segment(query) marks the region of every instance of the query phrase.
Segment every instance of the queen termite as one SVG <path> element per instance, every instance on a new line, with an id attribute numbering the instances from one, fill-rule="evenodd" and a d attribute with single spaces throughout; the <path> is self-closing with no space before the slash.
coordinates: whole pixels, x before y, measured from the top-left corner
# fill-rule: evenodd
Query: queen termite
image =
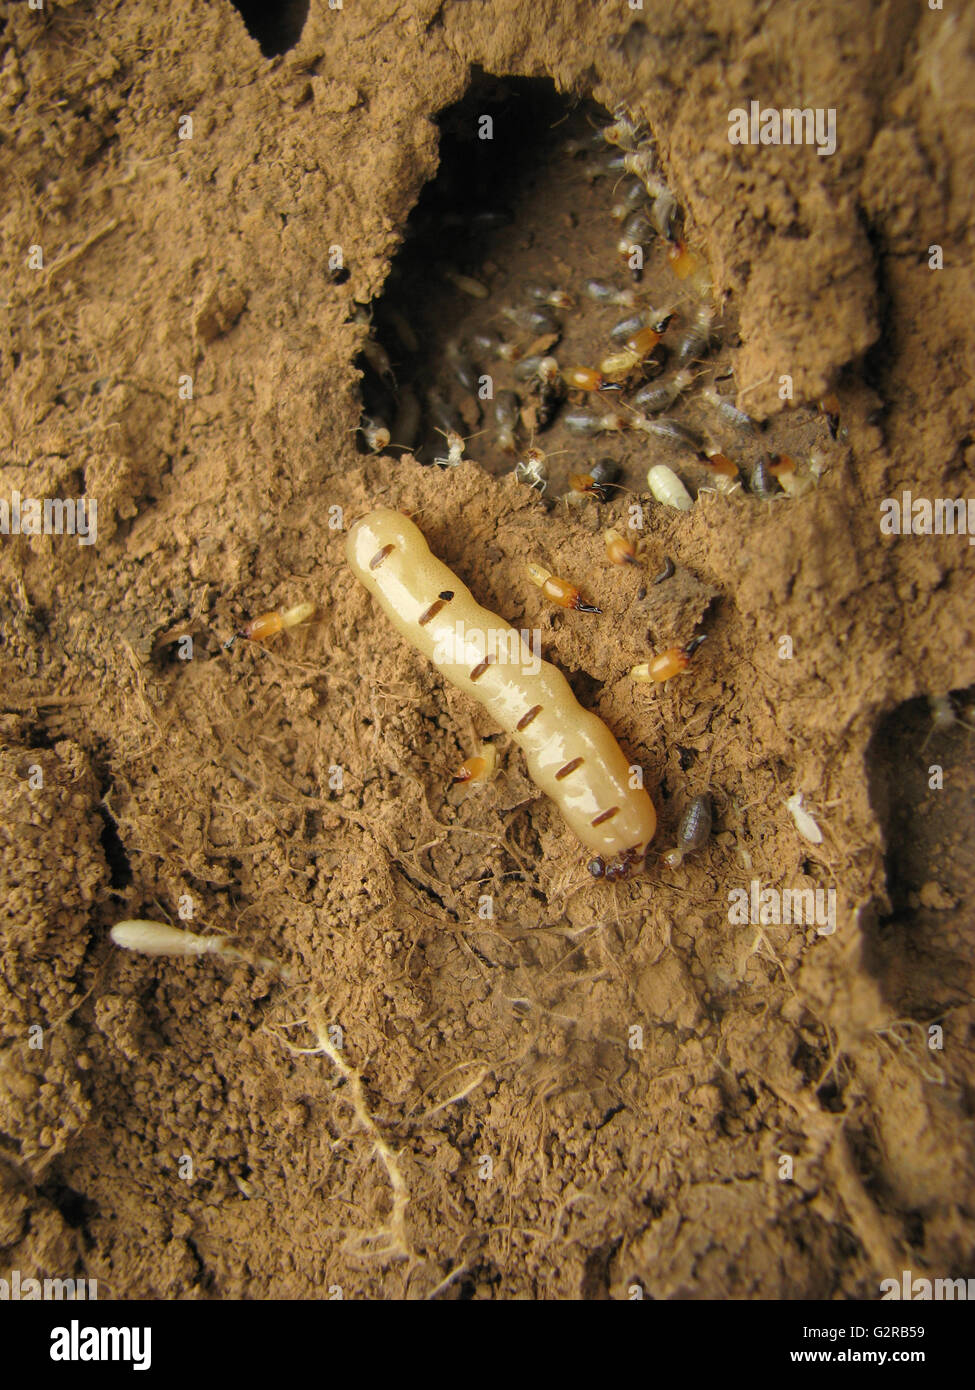
<path id="1" fill-rule="evenodd" d="M 376 597 L 395 628 L 433 662 L 439 672 L 455 686 L 478 700 L 525 751 L 532 778 L 554 799 L 577 837 L 596 855 L 589 867 L 593 876 L 615 881 L 639 869 L 657 824 L 653 805 L 641 782 L 634 786 L 632 765 L 602 721 L 579 706 L 564 675 L 548 661 L 531 663 L 522 638 L 525 662 L 498 661 L 496 651 L 518 649 L 520 636 L 499 618 L 481 607 L 459 579 L 431 553 L 423 536 L 404 515 L 385 509 L 372 513 L 352 527 L 347 540 L 347 558 L 358 579 Z M 561 581 L 553 598 L 564 604 L 572 587 Z M 541 587 L 555 577 L 540 568 Z M 478 637 L 458 637 L 458 629 Z"/>

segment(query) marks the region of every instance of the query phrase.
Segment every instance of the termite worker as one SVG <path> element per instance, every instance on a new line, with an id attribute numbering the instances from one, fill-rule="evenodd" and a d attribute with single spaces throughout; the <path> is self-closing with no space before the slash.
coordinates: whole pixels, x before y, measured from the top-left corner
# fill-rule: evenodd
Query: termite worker
<path id="1" fill-rule="evenodd" d="M 531 563 L 527 568 L 526 572 L 532 583 L 539 587 L 544 597 L 558 606 L 578 611 L 595 614 L 602 613 L 599 608 L 584 602 L 578 589 L 563 579 L 559 578 L 537 563 Z"/>
<path id="2" fill-rule="evenodd" d="M 443 272 L 444 278 L 469 297 L 482 300 L 489 298 L 490 292 L 483 283 L 469 276 L 460 273 L 452 267 L 444 267 Z"/>
<path id="3" fill-rule="evenodd" d="M 651 213 L 651 219 L 654 229 L 663 240 L 672 243 L 679 239 L 683 223 L 683 214 L 674 195 L 666 188 L 654 198 Z"/>
<path id="4" fill-rule="evenodd" d="M 695 379 L 695 373 L 685 368 L 664 379 L 644 386 L 633 396 L 633 405 L 646 414 L 656 414 L 667 409 L 676 402 L 679 396 L 691 386 Z"/>
<path id="5" fill-rule="evenodd" d="M 702 847 L 710 837 L 712 822 L 712 811 L 710 798 L 706 793 L 693 798 L 686 809 L 679 824 L 676 847 L 664 855 L 664 861 L 671 867 L 678 867 L 687 855 Z"/>
<path id="6" fill-rule="evenodd" d="M 547 306 L 564 309 L 570 309 L 574 307 L 575 301 L 569 293 L 561 288 L 542 285 L 533 285 L 528 287 L 527 292 L 529 297 L 536 302 Z"/>
<path id="7" fill-rule="evenodd" d="M 623 222 L 631 213 L 648 205 L 646 190 L 638 180 L 634 180 L 623 193 L 618 202 L 611 208 L 611 215 L 615 221 Z"/>
<path id="8" fill-rule="evenodd" d="M 537 335 L 548 334 L 559 334 L 561 330 L 560 324 L 553 314 L 545 307 L 505 306 L 500 310 L 502 314 L 517 325 Z"/>
<path id="9" fill-rule="evenodd" d="M 434 458 L 434 464 L 446 467 L 458 467 L 463 460 L 465 448 L 465 438 L 457 431 L 446 431 L 445 436 L 447 447 L 447 455 Z"/>
<path id="10" fill-rule="evenodd" d="M 544 495 L 548 481 L 545 466 L 546 454 L 534 445 L 525 450 L 525 457 L 517 462 L 514 471 L 515 478 L 526 483 Z"/>
<path id="11" fill-rule="evenodd" d="M 632 308 L 636 302 L 636 293 L 631 289 L 621 289 L 597 280 L 591 279 L 585 282 L 584 289 L 587 296 L 596 302 L 619 307 Z"/>
<path id="12" fill-rule="evenodd" d="M 607 143 L 625 151 L 635 151 L 647 135 L 646 127 L 639 121 L 634 119 L 628 109 L 620 105 L 614 113 L 614 122 L 602 128 L 602 137 Z"/>
<path id="13" fill-rule="evenodd" d="M 773 500 L 784 495 L 783 490 L 778 480 L 770 470 L 768 458 L 764 455 L 759 458 L 752 471 L 750 478 L 750 488 L 753 493 L 764 500 Z"/>
<path id="14" fill-rule="evenodd" d="M 534 408 L 534 424 L 542 430 L 549 424 L 558 407 L 563 394 L 562 374 L 556 359 L 550 355 L 534 359 L 525 359 L 538 363 L 532 373 L 528 376 L 530 393 L 538 400 Z"/>
<path id="15" fill-rule="evenodd" d="M 673 306 L 668 306 L 659 310 L 648 307 L 620 321 L 610 330 L 610 337 L 614 343 L 623 344 L 645 329 L 655 331 L 658 335 L 662 335 L 673 315 Z"/>
<path id="16" fill-rule="evenodd" d="M 374 453 L 382 451 L 389 445 L 391 438 L 390 430 L 381 419 L 363 415 L 358 428 L 369 451 Z"/>
<path id="17" fill-rule="evenodd" d="M 737 428 L 752 433 L 757 431 L 756 422 L 745 412 L 741 410 L 731 401 L 720 395 L 712 385 L 702 389 L 701 397 L 718 412 L 722 415 L 724 419 Z"/>
<path id="18" fill-rule="evenodd" d="M 630 423 L 632 428 L 665 440 L 696 455 L 704 452 L 705 442 L 702 435 L 690 427 L 668 416 L 660 415 L 651 419 L 634 410 Z"/>
<path id="19" fill-rule="evenodd" d="M 579 408 L 572 410 L 567 410 L 563 417 L 564 425 L 572 432 L 590 436 L 608 432 L 622 432 L 627 426 L 627 422 L 623 417 L 613 414 L 599 415 L 587 408 Z"/>
<path id="20" fill-rule="evenodd" d="M 655 165 L 653 154 L 649 148 L 645 145 L 635 150 L 627 151 L 623 156 L 623 168 L 629 173 L 636 176 L 643 184 L 650 197 L 655 198 L 668 191 L 667 187 Z"/>
<path id="21" fill-rule="evenodd" d="M 478 386 L 478 374 L 472 362 L 457 340 L 449 340 L 446 346 L 446 357 L 455 379 L 464 390 L 472 395 L 476 393 Z"/>
<path id="22" fill-rule="evenodd" d="M 710 303 L 704 303 L 698 307 L 690 323 L 678 340 L 675 351 L 675 358 L 678 365 L 683 366 L 701 356 L 709 347 L 714 321 L 714 311 Z"/>
<path id="23" fill-rule="evenodd" d="M 519 362 L 524 351 L 517 345 L 506 341 L 496 335 L 485 333 L 478 333 L 471 338 L 472 345 L 476 350 L 506 362 L 513 363 Z"/>
<path id="24" fill-rule="evenodd" d="M 494 404 L 494 416 L 497 427 L 497 443 L 504 452 L 512 453 L 515 449 L 515 434 L 517 427 L 521 402 L 516 392 L 509 390 L 502 390 L 497 393 Z"/>

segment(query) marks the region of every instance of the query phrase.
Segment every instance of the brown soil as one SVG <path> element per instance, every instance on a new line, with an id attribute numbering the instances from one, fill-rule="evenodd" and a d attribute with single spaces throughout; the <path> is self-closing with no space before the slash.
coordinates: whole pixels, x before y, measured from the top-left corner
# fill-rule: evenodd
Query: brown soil
<path id="1" fill-rule="evenodd" d="M 964 689 L 975 683 L 970 550 L 964 537 L 881 537 L 884 496 L 963 497 L 972 456 L 975 16 L 906 3 L 766 7 L 755 0 L 591 6 L 367 1 L 292 6 L 260 47 L 230 3 L 169 9 L 139 2 L 1 11 L 0 494 L 98 498 L 98 544 L 61 537 L 1 537 L 0 1274 L 87 1275 L 118 1297 L 298 1296 L 585 1297 L 865 1297 L 902 1270 L 973 1277 L 972 804 L 975 768 Z M 488 429 L 454 471 L 357 451 L 365 328 L 349 321 L 353 303 L 378 300 L 422 189 L 438 173 L 438 113 L 462 99 L 473 72 L 553 81 L 576 125 L 623 100 L 648 119 L 694 246 L 712 267 L 723 338 L 707 369 L 729 373 L 773 450 L 827 455 L 820 486 L 798 501 L 703 492 L 689 514 L 647 505 L 645 565 L 677 564 L 671 590 L 605 564 L 600 531 L 625 517 L 628 496 L 567 510 L 515 482 Z M 344 565 L 342 529 L 377 503 L 407 510 L 478 598 L 517 626 L 542 627 L 546 651 L 645 769 L 661 822 L 645 878 L 610 886 L 591 881 L 582 852 L 502 736 L 497 779 L 466 793 L 449 779 L 491 724 L 397 637 Z M 509 223 L 483 253 L 444 235 L 443 258 L 514 303 L 530 278 L 580 282 L 614 261 L 610 180 L 587 181 L 547 134 L 531 135 L 538 171 L 518 166 Z M 193 898 L 193 922 L 290 967 L 290 983 L 247 966 L 126 956 L 107 933 L 124 916 L 177 921 L 181 895 Z M 401 301 L 422 338 L 417 360 L 396 370 L 433 385 L 447 340 L 488 311 L 431 278 L 403 274 L 375 313 Z M 750 99 L 837 108 L 838 152 L 729 145 L 727 111 Z M 755 878 L 768 888 L 835 887 L 838 929 L 731 925 L 727 894 Z M 555 499 L 578 464 L 610 452 L 636 490 L 659 445 L 582 445 L 558 425 L 545 435 Z M 709 634 L 689 673 L 658 691 L 628 681 L 627 667 L 699 629 Z M 706 788 L 716 803 L 712 843 L 678 870 L 663 864 L 684 804 Z M 311 598 L 318 618 L 268 645 L 221 645 L 246 616 Z M 604 611 L 599 619 L 549 610 L 523 575 L 530 557 L 577 581 Z M 566 318 L 566 360 L 591 361 L 612 317 L 590 307 Z M 801 840 L 783 802 L 800 788 L 825 840 Z M 924 696 L 950 691 L 961 723 L 935 728 Z M 831 389 L 842 407 L 835 441 L 816 403 Z M 653 302 L 668 289 L 658 252 L 646 281 Z M 797 403 L 783 410 L 775 383 L 792 375 Z M 327 271 L 332 244 L 343 246 L 348 278 Z"/>

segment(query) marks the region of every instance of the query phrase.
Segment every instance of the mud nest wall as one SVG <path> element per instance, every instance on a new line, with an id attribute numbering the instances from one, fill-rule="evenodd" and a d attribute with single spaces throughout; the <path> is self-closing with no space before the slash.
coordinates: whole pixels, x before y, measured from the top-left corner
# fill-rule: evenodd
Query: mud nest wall
<path id="1" fill-rule="evenodd" d="M 973 773 L 966 724 L 933 725 L 923 698 L 975 684 L 966 539 L 879 535 L 883 497 L 962 497 L 971 462 L 972 335 L 973 18 L 898 4 L 538 5 L 362 2 L 337 11 L 312 0 L 266 30 L 244 5 L 9 7 L 0 19 L 3 187 L 0 449 L 3 496 L 97 497 L 97 541 L 3 535 L 0 1056 L 0 1264 L 28 1272 L 87 1275 L 118 1296 L 363 1294 L 413 1297 L 612 1296 L 876 1296 L 878 1280 L 907 1268 L 971 1276 L 971 858 L 965 846 Z M 354 310 L 380 299 L 420 192 L 438 174 L 438 115 L 462 99 L 474 73 L 551 81 L 560 96 L 613 111 L 620 102 L 646 121 L 734 338 L 721 348 L 753 415 L 781 429 L 780 375 L 793 377 L 797 412 L 835 391 L 843 428 L 819 487 L 799 500 L 751 507 L 705 495 L 687 515 L 654 508 L 645 535 L 648 565 L 666 555 L 698 586 L 710 641 L 693 675 L 654 695 L 626 680 L 626 667 L 648 653 L 634 586 L 603 560 L 601 529 L 626 515 L 624 500 L 549 511 L 530 488 L 470 461 L 450 471 L 356 448 L 368 330 Z M 344 566 L 342 526 L 377 504 L 402 507 L 483 603 L 517 626 L 542 627 L 546 652 L 646 770 L 668 846 L 687 795 L 711 789 L 717 833 L 700 857 L 621 886 L 592 883 L 554 807 L 538 797 L 513 746 L 499 739 L 500 775 L 474 796 L 449 789 L 455 767 L 494 727 L 397 638 Z M 290 984 L 252 967 L 125 957 L 106 935 L 120 917 L 177 918 L 183 899 L 196 925 L 288 965 Z M 728 144 L 728 110 L 750 101 L 837 109 L 837 153 Z M 770 887 L 835 887 L 837 931 L 729 924 L 728 892 L 755 879 Z M 548 611 L 523 575 L 534 557 L 585 581 L 603 612 L 598 625 Z M 310 599 L 317 619 L 268 646 L 222 644 L 247 616 Z M 819 846 L 801 839 L 782 802 L 800 789 L 824 831 Z"/>

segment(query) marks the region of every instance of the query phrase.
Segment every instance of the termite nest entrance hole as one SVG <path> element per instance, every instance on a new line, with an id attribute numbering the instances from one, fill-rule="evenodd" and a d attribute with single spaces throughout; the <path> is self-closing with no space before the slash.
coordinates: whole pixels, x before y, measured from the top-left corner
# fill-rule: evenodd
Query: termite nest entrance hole
<path id="1" fill-rule="evenodd" d="M 469 342 L 480 333 L 492 333 L 498 341 L 514 340 L 517 331 L 501 310 L 525 301 L 526 279 L 546 280 L 558 274 L 550 261 L 553 221 L 563 220 L 562 241 L 569 241 L 564 207 L 556 197 L 552 176 L 562 146 L 572 131 L 595 140 L 597 125 L 609 120 L 608 113 L 558 93 L 552 80 L 493 76 L 474 68 L 465 97 L 437 115 L 440 160 L 437 175 L 425 185 L 408 220 L 382 296 L 371 307 L 373 337 L 388 357 L 396 385 L 384 373 L 382 359 L 369 350 L 356 363 L 363 370 L 362 395 L 364 416 L 388 427 L 393 455 L 410 451 L 425 465 L 450 454 L 446 436 L 452 429 L 467 440 L 466 454 L 497 475 L 512 469 L 515 460 L 496 445 L 493 400 L 483 397 L 482 378 L 487 375 L 495 392 L 512 386 L 510 366 Z M 360 447 L 370 448 L 370 441 L 360 435 Z"/>
<path id="2" fill-rule="evenodd" d="M 258 44 L 264 57 L 269 58 L 284 54 L 297 45 L 300 40 L 310 7 L 310 0 L 278 0 L 277 4 L 268 5 L 265 0 L 231 0 L 240 14 L 248 33 Z"/>
<path id="3" fill-rule="evenodd" d="M 635 182 L 619 168 L 621 154 L 601 137 L 613 116 L 595 102 L 559 93 L 550 78 L 494 77 L 475 68 L 465 97 L 439 114 L 440 160 L 437 176 L 425 186 L 409 218 L 382 296 L 358 317 L 370 316 L 378 356 L 372 347 L 361 356 L 363 417 L 390 431 L 390 454 L 412 453 L 424 465 L 451 458 L 447 435 L 453 432 L 466 440 L 464 453 L 496 477 L 511 472 L 533 445 L 544 451 L 547 501 L 564 491 L 569 473 L 586 470 L 598 454 L 618 458 L 627 451 L 619 435 L 594 442 L 567 433 L 556 410 L 551 421 L 536 423 L 525 413 L 533 394 L 505 350 L 526 357 L 557 353 L 560 364 L 597 361 L 607 352 L 608 330 L 626 310 L 596 304 L 582 292 L 586 279 L 597 278 L 626 291 L 634 278 L 616 248 L 621 230 L 610 214 L 615 192 Z M 495 416 L 498 395 L 516 391 L 518 410 L 512 438 L 506 441 Z M 542 287 L 565 291 L 574 303 L 568 308 L 538 302 L 531 293 Z M 369 450 L 374 444 L 360 433 L 359 448 Z M 395 383 L 383 370 L 385 354 Z"/>
<path id="4" fill-rule="evenodd" d="M 463 99 L 439 113 L 440 161 L 437 176 L 422 189 L 380 298 L 352 312 L 370 330 L 356 363 L 362 372 L 362 416 L 357 438 L 360 451 L 412 455 L 423 465 L 447 468 L 472 458 L 494 477 L 512 473 L 552 505 L 573 489 L 573 502 L 617 502 L 646 491 L 648 468 L 662 464 L 676 471 L 689 497 L 702 489 L 803 495 L 821 475 L 828 424 L 814 407 L 789 410 L 765 433 L 737 409 L 731 354 L 738 341 L 734 305 L 716 306 L 704 249 L 666 181 L 654 132 L 639 114 L 622 105 L 611 113 L 588 98 L 560 94 L 550 78 L 497 77 L 475 69 Z M 586 483 L 598 471 L 606 486 L 594 491 Z"/>
<path id="5" fill-rule="evenodd" d="M 975 686 L 906 701 L 881 718 L 868 748 L 866 762 L 870 800 L 883 834 L 889 912 L 874 900 L 861 915 L 860 924 L 865 940 L 865 960 L 889 1002 L 906 1018 L 929 1019 L 948 1002 L 972 987 L 969 943 L 963 922 L 964 906 L 975 890 L 975 851 L 968 828 L 975 789 Z"/>

